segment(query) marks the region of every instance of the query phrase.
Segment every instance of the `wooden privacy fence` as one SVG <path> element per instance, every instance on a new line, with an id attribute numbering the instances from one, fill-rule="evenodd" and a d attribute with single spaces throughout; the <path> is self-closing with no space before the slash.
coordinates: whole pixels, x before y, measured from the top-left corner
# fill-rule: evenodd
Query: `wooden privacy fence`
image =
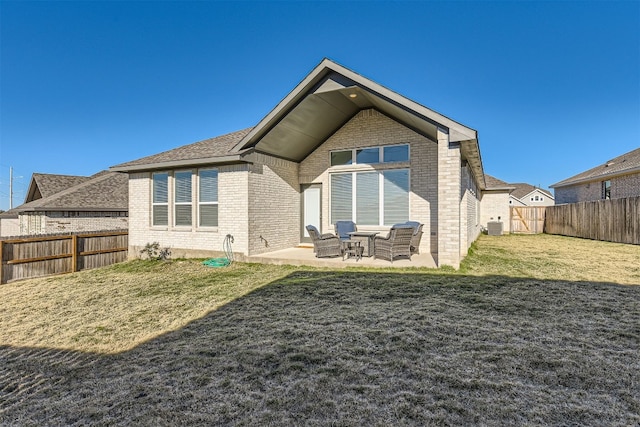
<path id="1" fill-rule="evenodd" d="M 510 224 L 512 233 L 520 233 L 535 234 L 544 232 L 545 215 L 546 207 L 544 206 L 519 206 L 519 207 L 510 207 Z"/>
<path id="2" fill-rule="evenodd" d="M 4 240 L 0 240 L 0 284 L 16 280 L 68 273 L 105 266 L 126 260 L 128 253 L 128 231 L 113 231 L 11 238 Z"/>
<path id="3" fill-rule="evenodd" d="M 549 234 L 555 234 L 628 244 L 640 244 L 640 196 L 631 198 L 615 199 L 553 206 L 548 207 L 546 213 L 545 232 Z"/>

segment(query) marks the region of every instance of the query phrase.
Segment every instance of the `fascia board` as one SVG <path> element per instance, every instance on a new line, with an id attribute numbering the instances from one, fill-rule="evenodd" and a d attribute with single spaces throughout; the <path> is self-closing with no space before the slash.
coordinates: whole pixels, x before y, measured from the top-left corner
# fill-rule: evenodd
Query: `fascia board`
<path id="1" fill-rule="evenodd" d="M 116 172 L 131 172 L 166 169 L 173 169 L 183 167 L 196 166 L 206 164 L 225 164 L 241 162 L 249 163 L 247 162 L 242 154 L 214 157 L 195 159 L 171 161 L 137 165 L 130 166 L 112 167 L 109 170 Z"/>

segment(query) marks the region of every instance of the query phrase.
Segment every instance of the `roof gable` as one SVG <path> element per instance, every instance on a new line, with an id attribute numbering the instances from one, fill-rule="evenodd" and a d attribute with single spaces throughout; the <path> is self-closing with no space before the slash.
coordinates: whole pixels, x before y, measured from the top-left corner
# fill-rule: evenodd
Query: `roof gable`
<path id="1" fill-rule="evenodd" d="M 89 177 L 83 176 L 62 175 L 52 174 L 34 173 L 32 176 L 25 200 L 26 203 L 42 198 L 51 196 L 62 191 L 86 181 L 90 179 Z"/>
<path id="2" fill-rule="evenodd" d="M 604 180 L 616 176 L 623 175 L 629 173 L 640 172 L 640 148 L 638 148 L 608 161 L 600 165 L 579 174 L 573 176 L 550 186 L 553 188 L 572 185 L 591 181 Z"/>
<path id="3" fill-rule="evenodd" d="M 13 209 L 15 212 L 38 211 L 128 211 L 128 175 L 121 173 L 108 171 L 87 178 L 84 182 L 53 194 L 24 204 Z"/>
<path id="4" fill-rule="evenodd" d="M 442 128 L 449 132 L 450 141 L 465 143 L 462 148 L 463 154 L 483 183 L 483 172 L 477 140 L 477 132 L 370 80 L 328 59 L 324 59 L 266 116 L 234 147 L 234 151 L 252 148 L 265 153 L 299 162 L 361 110 L 373 108 L 434 141 L 437 141 L 437 128 Z"/>
<path id="5" fill-rule="evenodd" d="M 532 193 L 537 191 L 541 193 L 541 194 L 550 198 L 554 198 L 553 197 L 550 192 L 534 186 L 527 183 L 514 183 L 510 185 L 515 187 L 511 194 L 518 199 L 522 199 L 528 197 Z"/>

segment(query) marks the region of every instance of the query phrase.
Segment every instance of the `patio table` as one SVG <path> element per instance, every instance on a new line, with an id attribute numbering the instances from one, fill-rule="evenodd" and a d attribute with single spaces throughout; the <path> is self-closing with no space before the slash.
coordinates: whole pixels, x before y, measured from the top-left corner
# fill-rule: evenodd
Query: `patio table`
<path id="1" fill-rule="evenodd" d="M 358 240 L 361 242 L 362 252 L 362 256 L 371 257 L 374 253 L 374 237 L 380 233 L 378 232 L 356 231 L 349 233 L 351 240 Z"/>

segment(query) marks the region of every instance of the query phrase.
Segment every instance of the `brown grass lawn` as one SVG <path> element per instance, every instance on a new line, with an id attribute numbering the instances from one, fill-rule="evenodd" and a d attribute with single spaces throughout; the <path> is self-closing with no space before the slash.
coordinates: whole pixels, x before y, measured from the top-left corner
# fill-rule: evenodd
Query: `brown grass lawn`
<path id="1" fill-rule="evenodd" d="M 640 247 L 542 235 L 526 236 L 481 237 L 460 270 L 337 270 L 241 264 L 224 269 L 208 269 L 196 261 L 132 262 L 78 274 L 0 285 L 0 425 L 472 425 L 640 425 L 640 286 L 628 286 L 640 283 Z"/>

